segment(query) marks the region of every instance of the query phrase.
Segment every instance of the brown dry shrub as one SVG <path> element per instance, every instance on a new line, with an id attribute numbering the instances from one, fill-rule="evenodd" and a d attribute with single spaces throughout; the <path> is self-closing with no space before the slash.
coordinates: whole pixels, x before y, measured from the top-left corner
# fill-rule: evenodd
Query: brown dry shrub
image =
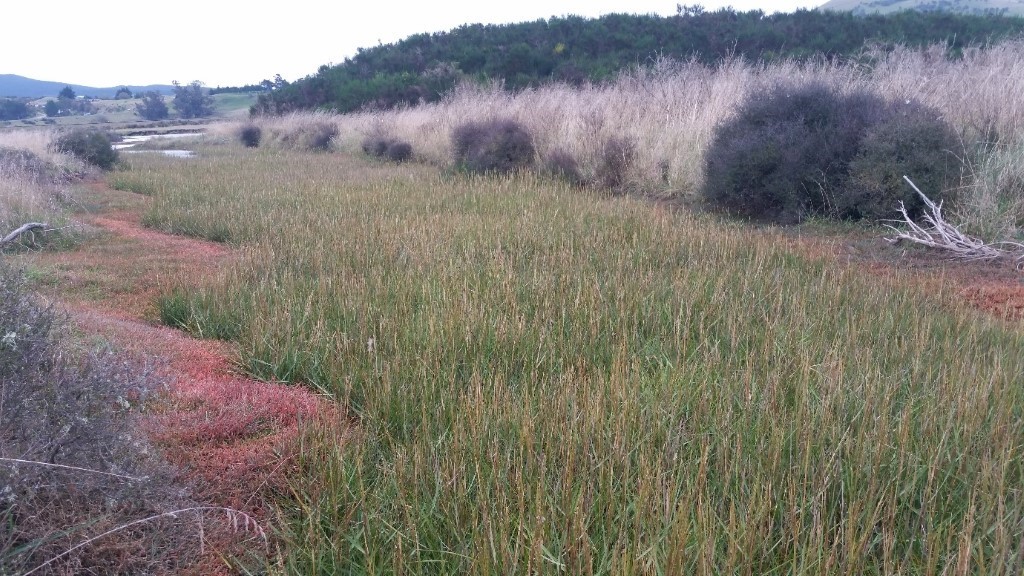
<path id="1" fill-rule="evenodd" d="M 637 149 L 634 141 L 624 137 L 609 137 L 603 144 L 599 158 L 599 162 L 596 169 L 596 184 L 601 187 L 616 192 L 623 192 L 628 179 L 628 174 L 636 159 Z"/>
<path id="2" fill-rule="evenodd" d="M 186 496 L 173 486 L 173 476 L 134 428 L 134 415 L 156 382 L 149 367 L 130 362 L 104 348 L 78 350 L 60 336 L 66 331 L 67 318 L 49 306 L 40 305 L 28 288 L 21 273 L 0 261 L 0 459 L 0 574 L 25 572 L 98 534 L 143 518 L 190 504 Z M 39 573 L 173 573 L 194 562 L 198 552 L 194 526 L 183 526 L 180 522 L 161 521 L 141 524 L 100 539 L 58 560 Z"/>
<path id="3" fill-rule="evenodd" d="M 534 161 L 535 151 L 532 135 L 524 125 L 516 120 L 506 118 L 461 124 L 454 129 L 452 136 L 456 165 L 470 172 L 483 173 L 493 172 L 500 173 L 508 173 L 530 167 Z"/>
<path id="4" fill-rule="evenodd" d="M 560 148 L 556 148 L 549 153 L 545 158 L 545 168 L 547 172 L 554 176 L 565 180 L 576 186 L 581 186 L 585 184 L 585 179 L 580 170 L 579 165 L 575 157 L 570 153 Z"/>

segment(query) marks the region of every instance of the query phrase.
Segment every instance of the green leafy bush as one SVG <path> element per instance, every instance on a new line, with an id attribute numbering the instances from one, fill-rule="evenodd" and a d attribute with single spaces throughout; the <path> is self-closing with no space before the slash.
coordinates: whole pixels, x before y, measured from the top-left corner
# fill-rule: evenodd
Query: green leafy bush
<path id="1" fill-rule="evenodd" d="M 900 200 L 904 200 L 911 211 L 920 206 L 911 189 L 902 182 L 902 176 L 920 174 L 930 185 L 942 181 L 951 165 L 949 151 L 956 142 L 954 132 L 934 111 L 914 103 L 897 103 L 868 92 L 842 94 L 819 82 L 796 85 L 779 84 L 762 94 L 751 94 L 741 105 L 735 117 L 719 126 L 706 153 L 703 197 L 713 206 L 738 216 L 761 221 L 792 224 L 814 215 L 844 219 L 894 217 Z M 945 190 L 939 185 L 929 191 L 937 199 L 943 198 Z"/>
<path id="2" fill-rule="evenodd" d="M 70 154 L 89 164 L 96 166 L 104 170 L 112 170 L 118 160 L 118 152 L 111 147 L 110 137 L 102 131 L 91 129 L 76 129 L 58 137 L 54 145 L 59 151 Z"/>
<path id="3" fill-rule="evenodd" d="M 850 163 L 850 180 L 845 192 L 837 197 L 835 208 L 841 218 L 856 219 L 877 219 L 892 218 L 896 207 L 902 201 L 911 217 L 919 215 L 925 208 L 923 201 L 903 180 L 903 175 L 908 175 L 920 189 L 935 200 L 955 200 L 961 163 L 953 151 L 962 147 L 956 133 L 937 111 L 914 102 L 892 103 L 887 112 L 887 119 L 874 125 L 865 133 L 858 154 Z"/>
<path id="4" fill-rule="evenodd" d="M 531 134 L 521 123 L 512 119 L 492 119 L 487 121 L 466 123 L 455 128 L 452 137 L 456 164 L 461 168 L 472 172 L 483 173 L 487 172 L 508 173 L 518 169 L 528 168 L 534 161 L 535 151 Z"/>

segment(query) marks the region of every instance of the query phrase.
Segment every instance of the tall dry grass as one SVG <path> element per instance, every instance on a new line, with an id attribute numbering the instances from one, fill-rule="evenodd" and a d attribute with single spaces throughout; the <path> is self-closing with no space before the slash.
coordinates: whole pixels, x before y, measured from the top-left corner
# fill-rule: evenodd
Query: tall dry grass
<path id="1" fill-rule="evenodd" d="M 72 196 L 70 183 L 89 171 L 82 161 L 53 149 L 52 144 L 58 133 L 52 130 L 22 130 L 0 132 L 0 237 L 27 222 L 43 222 L 54 228 L 39 240 L 46 242 L 69 242 L 73 237 L 73 231 L 69 229 L 68 206 Z"/>

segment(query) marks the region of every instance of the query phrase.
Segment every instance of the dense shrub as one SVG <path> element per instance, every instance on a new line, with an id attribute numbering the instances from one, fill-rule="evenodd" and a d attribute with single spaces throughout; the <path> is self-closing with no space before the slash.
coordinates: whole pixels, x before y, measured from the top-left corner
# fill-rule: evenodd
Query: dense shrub
<path id="1" fill-rule="evenodd" d="M 902 198 L 911 210 L 919 205 L 910 189 L 902 183 L 902 174 L 921 174 L 930 185 L 941 181 L 950 165 L 949 149 L 956 143 L 953 131 L 935 112 L 917 104 L 896 103 L 871 93 L 840 94 L 824 84 L 777 85 L 763 94 L 751 94 L 741 105 L 735 117 L 719 126 L 706 153 L 704 197 L 711 205 L 741 217 L 785 224 L 796 223 L 812 215 L 849 219 L 893 216 Z M 942 199 L 944 190 L 940 186 L 930 190 L 935 198 Z"/>
<path id="2" fill-rule="evenodd" d="M 118 160 L 118 152 L 111 147 L 110 137 L 102 131 L 91 129 L 76 129 L 58 137 L 54 144 L 58 151 L 70 154 L 89 164 L 96 166 L 104 170 L 112 170 Z"/>
<path id="3" fill-rule="evenodd" d="M 387 137 L 379 135 L 373 135 L 364 139 L 361 145 L 363 152 L 368 155 L 376 157 L 383 157 L 387 150 L 389 140 Z"/>
<path id="4" fill-rule="evenodd" d="M 239 136 L 242 143 L 247 147 L 254 148 L 259 146 L 262 134 L 260 127 L 254 124 L 246 124 L 240 129 Z"/>
<path id="5" fill-rule="evenodd" d="M 386 149 L 385 154 L 388 159 L 394 162 L 403 162 L 412 158 L 412 146 L 409 142 L 395 140 L 389 143 Z"/>
<path id="6" fill-rule="evenodd" d="M 532 136 L 522 124 L 512 119 L 492 119 L 487 121 L 466 123 L 455 128 L 452 135 L 454 152 L 456 163 L 460 168 L 473 172 L 483 173 L 488 172 L 506 173 L 529 167 L 533 162 L 535 154 Z"/>
<path id="7" fill-rule="evenodd" d="M 332 141 L 338 134 L 338 129 L 336 123 L 323 121 L 325 122 L 316 122 L 308 126 L 304 127 L 298 136 L 298 141 L 301 148 L 316 151 L 326 151 L 330 150 Z"/>
<path id="8" fill-rule="evenodd" d="M 572 154 L 562 149 L 558 148 L 551 151 L 546 157 L 544 162 L 546 171 L 554 176 L 565 180 L 576 186 L 582 186 L 585 182 L 576 159 Z"/>
<path id="9" fill-rule="evenodd" d="M 156 91 L 148 91 L 141 94 L 140 102 L 136 106 L 136 113 L 141 117 L 147 120 L 154 121 L 162 120 L 167 118 L 169 114 L 169 109 L 162 95 Z"/>
<path id="10" fill-rule="evenodd" d="M 630 139 L 619 137 L 611 137 L 606 140 L 602 147 L 596 172 L 597 184 L 604 188 L 615 191 L 621 191 L 627 180 L 627 175 L 636 158 L 636 144 Z"/>
<path id="11" fill-rule="evenodd" d="M 361 146 L 364 152 L 368 155 L 380 158 L 385 158 L 394 162 L 403 162 L 412 158 L 412 146 L 410 143 L 378 134 L 369 136 L 363 140 Z"/>
<path id="12" fill-rule="evenodd" d="M 905 182 L 901 176 L 906 175 L 926 194 L 933 199 L 953 200 L 958 187 L 961 163 L 953 151 L 962 146 L 956 133 L 937 111 L 914 102 L 893 103 L 887 114 L 888 119 L 873 126 L 866 132 L 857 155 L 850 163 L 850 180 L 844 193 L 836 198 L 836 207 L 839 217 L 854 219 L 881 219 L 894 217 L 894 211 L 902 201 L 912 217 L 920 214 L 925 208 L 923 201 Z"/>

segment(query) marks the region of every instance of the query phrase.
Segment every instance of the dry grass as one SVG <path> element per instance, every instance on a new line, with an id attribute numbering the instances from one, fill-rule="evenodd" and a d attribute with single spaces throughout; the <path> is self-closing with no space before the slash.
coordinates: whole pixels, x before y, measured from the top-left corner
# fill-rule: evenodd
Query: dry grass
<path id="1" fill-rule="evenodd" d="M 22 245 L 66 245 L 74 240 L 75 232 L 68 217 L 68 206 L 73 196 L 71 184 L 90 171 L 82 162 L 69 155 L 54 151 L 51 145 L 59 133 L 49 130 L 19 130 L 0 133 L 0 237 L 27 222 L 41 222 L 49 224 L 50 230 L 40 235 L 28 236 L 18 241 Z"/>

